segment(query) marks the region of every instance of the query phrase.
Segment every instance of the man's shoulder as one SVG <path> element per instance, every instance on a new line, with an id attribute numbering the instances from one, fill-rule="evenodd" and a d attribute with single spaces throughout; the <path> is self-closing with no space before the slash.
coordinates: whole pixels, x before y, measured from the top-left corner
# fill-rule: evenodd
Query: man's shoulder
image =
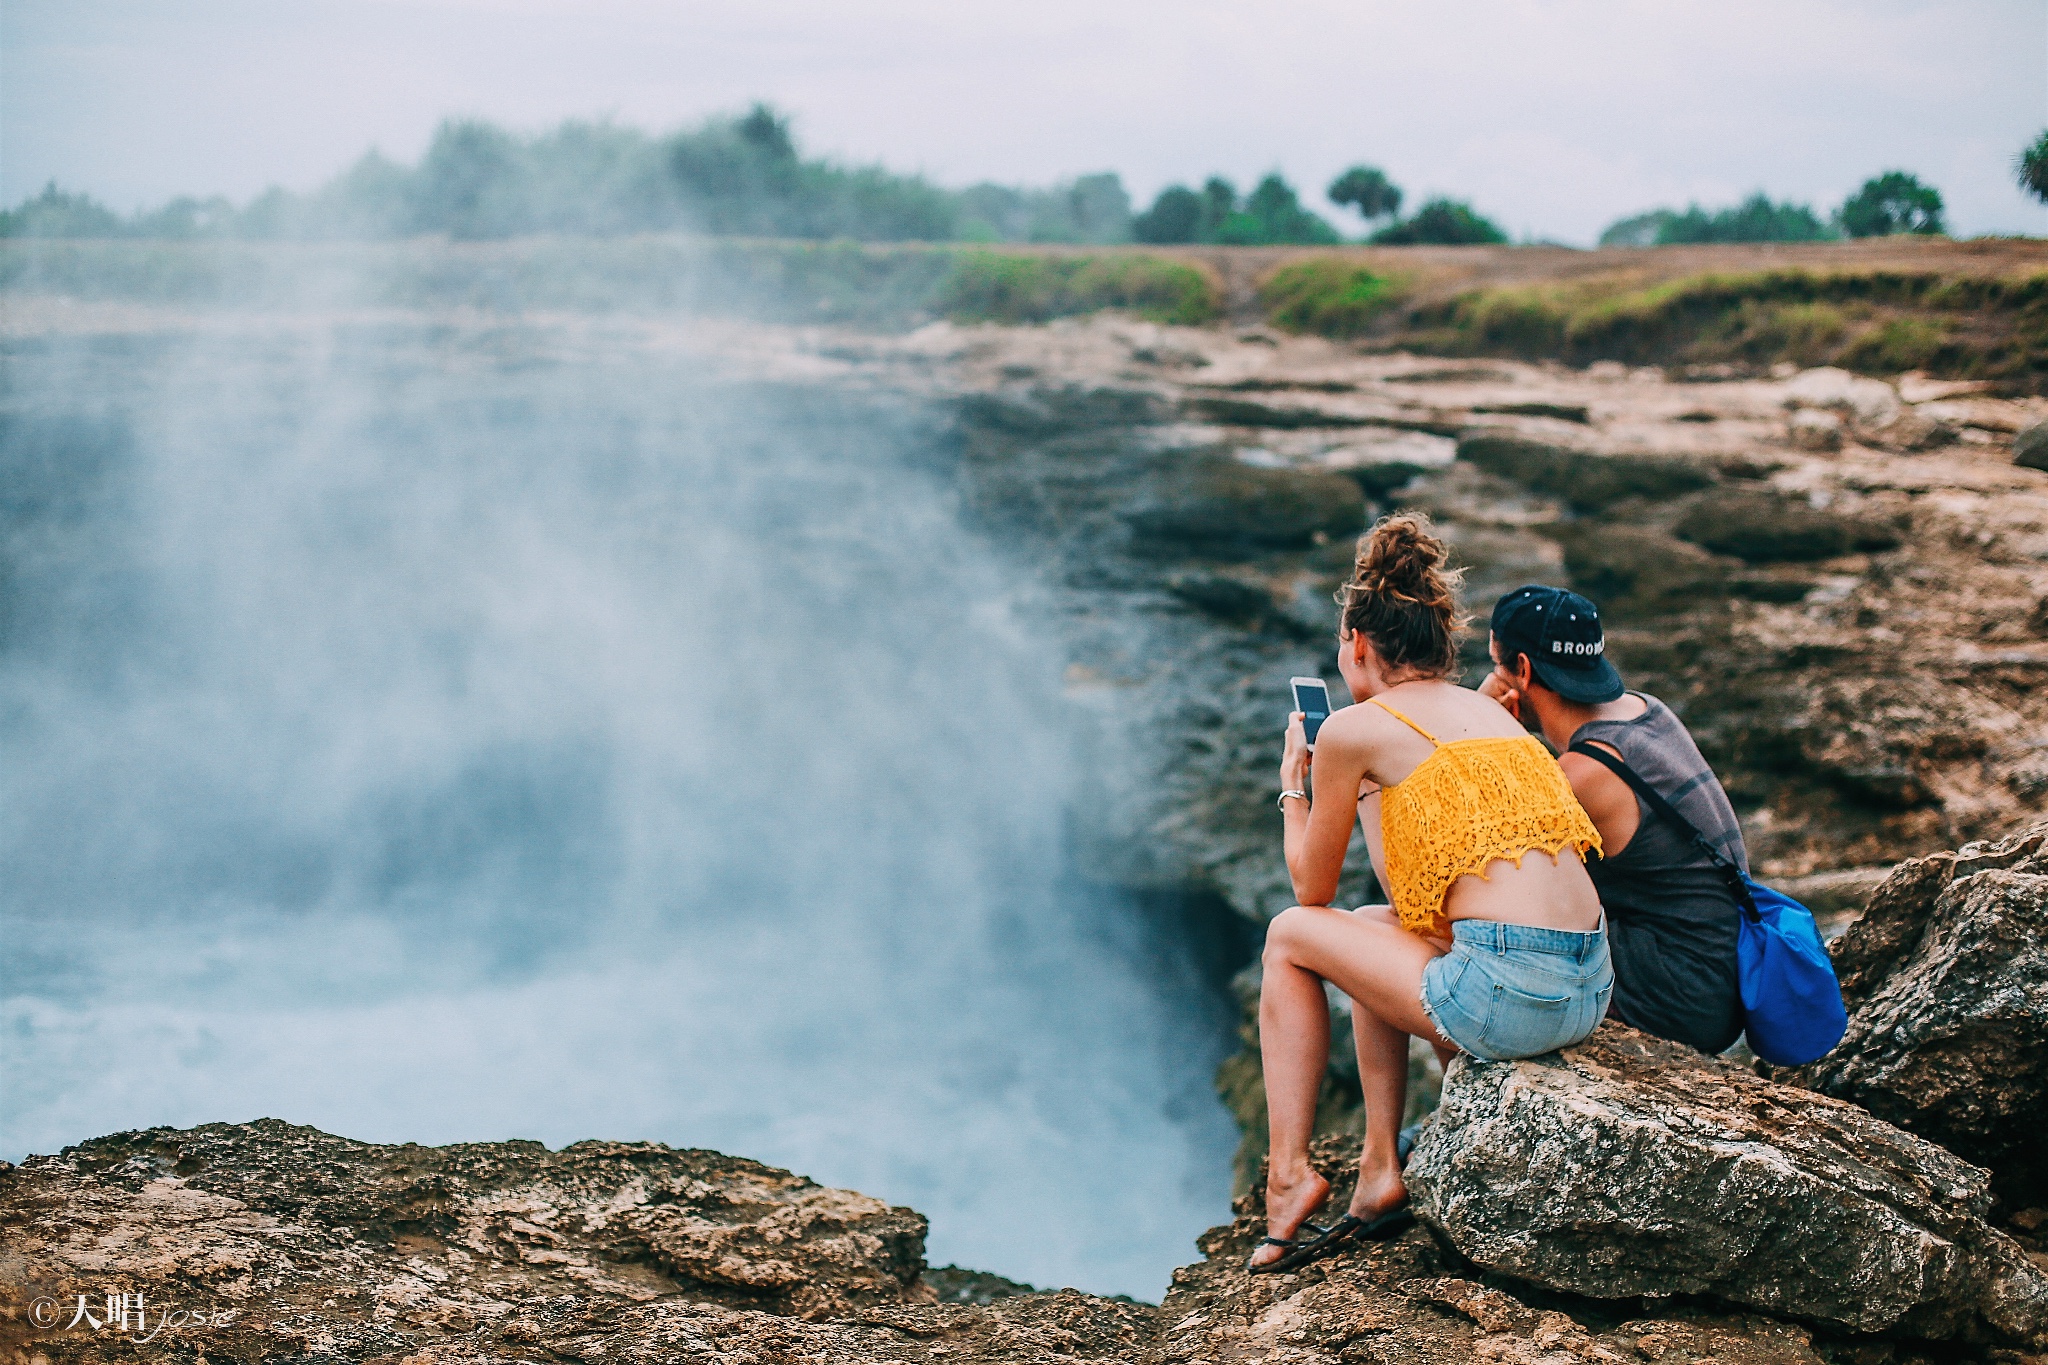
<path id="1" fill-rule="evenodd" d="M 1595 739 L 1611 743 L 1620 737 L 1646 735 L 1670 728 L 1689 733 L 1675 711 L 1653 694 L 1631 690 L 1607 706 L 1617 708 L 1617 714 L 1598 716 L 1582 725 L 1574 736 L 1574 740 Z"/>

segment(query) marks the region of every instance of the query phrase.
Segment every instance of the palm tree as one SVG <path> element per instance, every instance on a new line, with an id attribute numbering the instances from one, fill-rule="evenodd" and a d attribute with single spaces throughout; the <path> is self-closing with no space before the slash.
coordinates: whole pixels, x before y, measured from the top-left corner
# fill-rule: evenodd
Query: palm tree
<path id="1" fill-rule="evenodd" d="M 2048 202 L 2048 131 L 2044 131 L 2015 160 L 2014 168 L 2019 186 L 2043 202 Z"/>

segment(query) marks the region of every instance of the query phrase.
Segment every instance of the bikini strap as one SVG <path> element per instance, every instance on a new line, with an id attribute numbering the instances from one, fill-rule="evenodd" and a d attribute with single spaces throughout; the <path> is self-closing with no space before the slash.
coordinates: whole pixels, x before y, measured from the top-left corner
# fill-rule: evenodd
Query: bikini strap
<path id="1" fill-rule="evenodd" d="M 1369 702 L 1379 707 L 1401 721 L 1435 746 L 1439 744 L 1437 738 L 1401 712 L 1377 698 L 1368 698 Z"/>

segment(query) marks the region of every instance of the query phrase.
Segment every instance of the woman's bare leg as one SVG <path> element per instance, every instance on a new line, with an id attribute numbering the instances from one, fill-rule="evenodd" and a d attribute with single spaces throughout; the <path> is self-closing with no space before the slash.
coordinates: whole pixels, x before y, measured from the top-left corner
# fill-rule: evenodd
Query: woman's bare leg
<path id="1" fill-rule="evenodd" d="M 1262 1062 L 1269 1123 L 1269 1154 L 1267 1190 L 1268 1232 L 1273 1237 L 1293 1238 L 1300 1225 L 1327 1199 L 1328 1183 L 1309 1165 L 1309 1149 L 1319 1092 L 1328 1061 L 1329 1015 L 1322 979 L 1273 951 L 1271 929 L 1264 959 L 1259 1013 Z M 1285 1253 L 1280 1247 L 1264 1246 L 1254 1255 L 1254 1264 L 1270 1261 Z"/>
<path id="2" fill-rule="evenodd" d="M 1360 1177 L 1347 1212 L 1367 1220 L 1404 1202 L 1406 1193 L 1400 1178 L 1397 1154 L 1397 1135 L 1406 1107 L 1408 1072 L 1408 1034 L 1354 1004 L 1353 1023 L 1367 1123 L 1360 1158 Z"/>
<path id="3" fill-rule="evenodd" d="M 1327 1016 L 1323 1012 L 1320 982 L 1327 979 L 1352 998 L 1367 1122 L 1360 1181 L 1349 1211 L 1367 1219 L 1402 1203 L 1407 1198 L 1395 1158 L 1395 1142 L 1405 1103 L 1407 1072 L 1406 1036 L 1419 1036 L 1435 1045 L 1443 1042 L 1420 1007 L 1421 970 L 1442 951 L 1438 946 L 1404 930 L 1385 911 L 1352 913 L 1323 907 L 1293 907 L 1268 926 L 1261 1008 L 1262 1054 L 1269 1068 L 1279 1059 L 1284 1067 L 1278 1076 L 1268 1069 L 1267 1087 L 1272 1129 L 1272 1172 L 1268 1192 L 1269 1212 L 1290 1194 L 1282 1175 L 1306 1166 L 1307 1138 L 1327 1050 Z M 1317 1017 L 1311 1022 L 1302 1006 L 1310 997 L 1296 989 L 1305 981 L 1312 991 Z M 1311 1077 L 1302 1072 L 1311 1060 L 1316 1068 Z M 1291 1235 L 1275 1226 L 1274 1236 Z M 1267 1000 L 1278 1006 L 1269 1014 Z"/>
<path id="4" fill-rule="evenodd" d="M 1348 1212 L 1369 1218 L 1400 1202 L 1400 1194 L 1387 1189 L 1386 1171 L 1398 1169 L 1398 1125 L 1407 1112 L 1408 1034 L 1383 1022 L 1354 999 L 1352 1011 L 1354 1038 L 1368 1122 L 1360 1163 L 1360 1179 Z M 1351 913 L 1354 920 L 1372 920 L 1403 933 L 1390 906 L 1364 906 Z M 1458 1050 L 1442 1041 L 1432 1030 L 1423 1040 L 1431 1044 L 1441 1065 L 1446 1066 Z M 1373 1122 L 1375 1086 L 1380 1090 L 1379 1102 L 1397 1116 L 1385 1124 Z M 1426 939 L 1439 952 L 1448 951 L 1448 940 Z M 1384 1145 L 1374 1139 L 1385 1134 Z"/>

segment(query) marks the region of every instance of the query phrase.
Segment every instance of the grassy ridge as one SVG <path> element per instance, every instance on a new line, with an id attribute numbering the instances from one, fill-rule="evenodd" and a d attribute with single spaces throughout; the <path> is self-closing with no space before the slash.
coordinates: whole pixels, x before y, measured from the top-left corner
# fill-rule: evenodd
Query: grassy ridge
<path id="1" fill-rule="evenodd" d="M 1210 321 L 1220 316 L 1220 285 L 1212 274 L 1186 262 L 1138 254 L 1094 255 L 1018 254 L 984 250 L 961 253 L 943 285 L 936 306 L 949 317 L 980 321 L 1033 322 L 1109 308 L 1125 309 L 1154 321 L 1191 325 Z"/>
<path id="2" fill-rule="evenodd" d="M 1258 286 L 1258 301 L 1269 322 L 1285 329 L 1339 338 L 1366 336 L 1381 316 L 1402 301 L 1411 283 L 1407 278 L 1388 272 L 1378 272 L 1339 256 L 1319 256 L 1284 264 L 1269 274 Z"/>
<path id="3" fill-rule="evenodd" d="M 610 239 L 532 237 L 508 242 L 296 244 L 19 240 L 0 243 L 0 290 L 172 304 L 311 305 L 688 312 L 896 329 L 936 318 L 1021 324 L 1115 308 L 1160 322 L 1197 325 L 1224 318 L 1227 275 L 1240 321 L 1247 310 L 1286 330 L 1439 354 L 1670 365 L 1834 364 L 1878 375 L 1918 369 L 1943 377 L 1991 379 L 2013 390 L 2048 391 L 2048 256 L 2020 250 L 1999 274 L 1937 259 L 1908 267 L 1828 261 L 1766 269 L 1683 270 L 1687 258 L 1635 252 L 1609 270 L 1603 258 L 1562 252 L 1555 278 L 1528 280 L 1530 257 L 1493 248 L 1487 257 L 1446 256 L 1444 249 L 1321 252 L 1271 259 L 1252 253 L 858 244 L 653 235 Z M 1516 281 L 1488 284 L 1466 268 L 1471 261 L 1519 273 Z M 1645 279 L 1655 268 L 1674 269 L 1674 278 Z"/>
<path id="4" fill-rule="evenodd" d="M 1950 277 L 1938 273 L 1773 271 L 1733 275 L 1707 274 L 1614 294 L 1594 287 L 1532 286 L 1478 292 L 1409 319 L 1416 332 L 1437 333 L 1440 346 L 1464 352 L 1547 356 L 1578 363 L 1604 358 L 1639 363 L 1835 364 L 1876 374 L 1918 369 L 1941 375 L 2036 384 L 2048 379 L 2048 271 L 2017 279 Z"/>
<path id="5" fill-rule="evenodd" d="M 1214 272 L 1198 264 L 1149 254 L 1018 250 L 942 245 L 880 245 L 646 236 L 608 240 L 535 238 L 503 243 L 451 244 L 435 241 L 301 245 L 124 241 L 17 241 L 0 244 L 0 290 L 170 304 L 268 306 L 319 304 L 405 307 L 468 306 L 501 311 L 532 309 L 678 311 L 891 327 L 942 317 L 1024 324 L 1115 307 L 1162 322 L 1200 324 L 1220 316 L 1222 287 Z"/>
<path id="6" fill-rule="evenodd" d="M 1373 337 L 1391 346 L 1439 354 L 1661 365 L 1730 364 L 1759 367 L 1786 360 L 1804 366 L 1828 364 L 1879 375 L 1919 369 L 1942 377 L 1988 379 L 2031 392 L 2048 389 L 2048 269 L 2013 275 L 1954 274 L 1936 270 L 1784 268 L 1746 272 L 1705 272 L 1648 284 L 1624 275 L 1480 287 L 1432 303 L 1410 303 L 1411 281 L 1333 256 L 1285 263 L 1261 281 L 1260 298 L 1275 326 L 1337 338 Z"/>

